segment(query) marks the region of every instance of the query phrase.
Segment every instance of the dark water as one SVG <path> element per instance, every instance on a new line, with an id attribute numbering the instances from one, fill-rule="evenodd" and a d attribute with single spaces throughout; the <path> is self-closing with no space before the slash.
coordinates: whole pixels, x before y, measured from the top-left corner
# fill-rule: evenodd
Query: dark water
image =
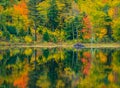
<path id="1" fill-rule="evenodd" d="M 17 49 L 13 48 L 14 49 L 0 49 L 0 88 L 120 88 L 120 49 L 84 49 L 76 50 L 72 49 L 52 48 L 54 49 L 40 48 L 36 49 L 32 48 L 21 48 Z"/>

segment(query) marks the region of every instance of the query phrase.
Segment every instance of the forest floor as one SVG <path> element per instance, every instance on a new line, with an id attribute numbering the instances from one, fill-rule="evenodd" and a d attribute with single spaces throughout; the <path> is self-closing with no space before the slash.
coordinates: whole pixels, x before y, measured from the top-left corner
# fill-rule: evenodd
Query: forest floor
<path id="1" fill-rule="evenodd" d="M 4 42 L 0 42 L 0 48 L 4 48 L 15 47 L 20 47 L 18 48 L 24 47 L 22 48 L 27 47 L 32 47 L 47 48 L 61 47 L 64 48 L 73 48 L 74 44 L 77 44 L 73 42 L 69 42 L 55 43 L 49 43 L 51 42 L 47 43 L 49 42 L 39 43 L 28 43 L 30 44 L 26 43 L 12 43 Z M 84 48 L 120 48 L 120 43 L 80 43 L 86 47 Z"/>

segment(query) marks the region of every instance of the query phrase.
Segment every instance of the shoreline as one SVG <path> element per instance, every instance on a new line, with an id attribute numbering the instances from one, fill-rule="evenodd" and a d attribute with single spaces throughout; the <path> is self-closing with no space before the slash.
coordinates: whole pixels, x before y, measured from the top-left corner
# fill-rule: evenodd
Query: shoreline
<path id="1" fill-rule="evenodd" d="M 13 48 L 11 47 L 15 48 L 13 47 L 24 48 L 35 48 L 33 47 L 38 48 L 55 48 L 59 47 L 66 48 L 74 48 L 73 45 L 74 47 L 74 43 L 71 44 L 67 43 L 58 44 L 52 43 L 47 43 L 33 44 L 24 44 L 14 43 L 8 44 L 10 43 L 6 44 L 3 44 L 5 45 L 0 44 L 0 48 Z M 93 44 L 89 43 L 80 43 L 86 47 L 84 48 L 120 48 L 120 44 L 118 43 L 100 43 L 102 44 L 98 43 L 100 44 L 96 43 L 91 43 Z"/>

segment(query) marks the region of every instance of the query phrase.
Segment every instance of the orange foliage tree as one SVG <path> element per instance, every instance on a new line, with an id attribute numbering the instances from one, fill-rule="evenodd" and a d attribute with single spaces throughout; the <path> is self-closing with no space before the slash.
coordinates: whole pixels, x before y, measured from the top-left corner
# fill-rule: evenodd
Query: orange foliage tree
<path id="1" fill-rule="evenodd" d="M 21 15 L 25 18 L 27 18 L 28 13 L 28 9 L 26 3 L 27 2 L 21 1 L 23 2 L 18 3 L 20 4 L 14 5 L 14 12 L 19 15 Z"/>
<path id="2" fill-rule="evenodd" d="M 26 72 L 24 72 L 21 76 L 14 81 L 14 86 L 20 88 L 27 88 L 28 80 L 28 73 Z"/>
<path id="3" fill-rule="evenodd" d="M 13 17 L 15 22 L 14 23 L 16 26 L 17 27 L 20 29 L 22 26 L 23 29 L 27 31 L 28 29 L 28 25 L 29 27 L 30 22 L 28 18 L 28 13 L 29 11 L 27 6 L 27 2 L 23 1 L 18 2 L 20 3 L 14 5 L 13 8 Z M 21 27 L 19 27 L 20 25 Z"/>

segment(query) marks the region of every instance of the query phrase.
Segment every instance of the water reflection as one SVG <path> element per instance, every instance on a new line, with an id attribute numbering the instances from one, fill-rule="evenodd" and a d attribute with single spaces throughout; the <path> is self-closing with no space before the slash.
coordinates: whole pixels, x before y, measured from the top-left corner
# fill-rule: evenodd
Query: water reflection
<path id="1" fill-rule="evenodd" d="M 120 88 L 120 49 L 85 49 L 77 50 L 69 49 L 55 48 L 51 49 L 45 48 L 36 49 L 32 48 L 22 48 L 16 49 L 18 48 L 15 48 L 11 49 L 1 49 L 0 52 L 0 87 L 5 88 Z"/>

